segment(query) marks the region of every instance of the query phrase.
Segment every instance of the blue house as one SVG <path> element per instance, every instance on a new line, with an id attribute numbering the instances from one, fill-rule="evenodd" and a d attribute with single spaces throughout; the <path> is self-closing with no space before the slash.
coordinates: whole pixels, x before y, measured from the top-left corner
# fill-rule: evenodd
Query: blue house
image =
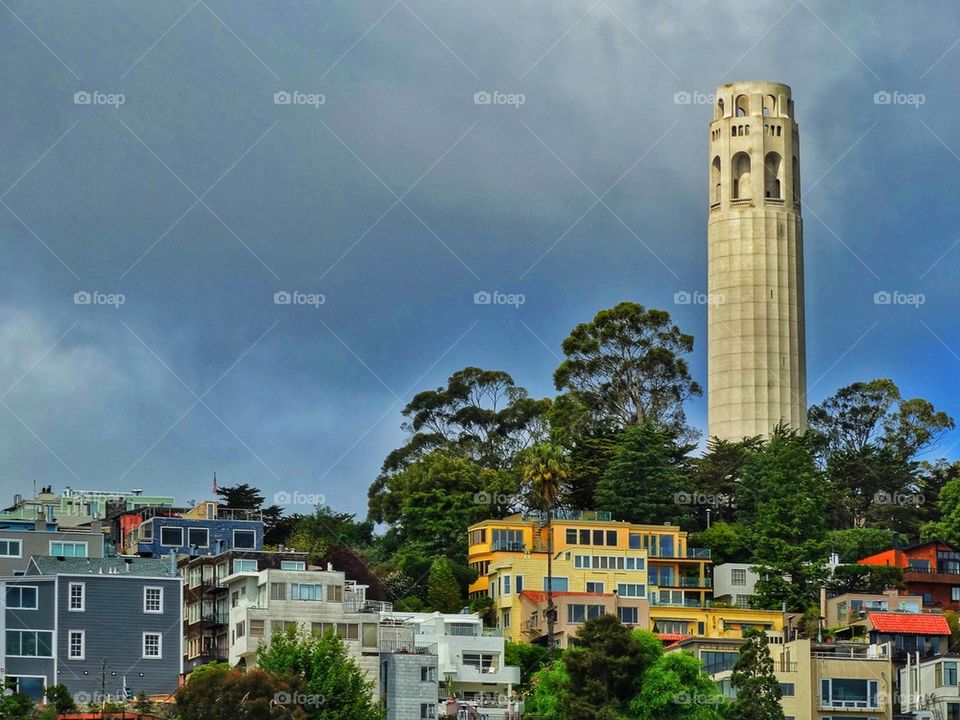
<path id="1" fill-rule="evenodd" d="M 143 557 L 159 557 L 173 553 L 193 556 L 204 555 L 215 555 L 231 550 L 262 550 L 264 526 L 257 511 L 224 508 L 213 502 L 203 502 L 186 512 L 174 516 L 167 512 L 146 513 L 152 515 L 136 528 L 136 552 Z"/>
<path id="2" fill-rule="evenodd" d="M 64 684 L 79 703 L 97 702 L 103 692 L 114 698 L 124 693 L 169 694 L 176 690 L 182 666 L 182 579 L 169 561 L 134 557 L 78 558 L 32 557 L 23 576 L 0 578 L 0 631 L 0 667 L 4 668 L 8 687 L 39 700 L 46 685 Z"/>

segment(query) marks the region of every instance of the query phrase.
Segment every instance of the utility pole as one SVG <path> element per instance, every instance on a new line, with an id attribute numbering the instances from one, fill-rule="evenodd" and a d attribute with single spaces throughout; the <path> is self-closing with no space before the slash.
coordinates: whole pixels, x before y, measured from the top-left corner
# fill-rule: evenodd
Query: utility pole
<path id="1" fill-rule="evenodd" d="M 105 701 L 106 670 L 107 662 L 105 658 L 101 661 L 101 684 L 100 707 L 101 715 L 103 712 Z"/>

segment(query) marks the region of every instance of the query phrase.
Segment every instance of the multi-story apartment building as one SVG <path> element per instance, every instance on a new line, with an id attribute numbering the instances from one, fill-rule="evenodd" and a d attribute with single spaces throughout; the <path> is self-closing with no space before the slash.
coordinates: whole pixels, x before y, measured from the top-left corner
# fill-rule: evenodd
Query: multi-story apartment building
<path id="1" fill-rule="evenodd" d="M 230 550 L 218 555 L 180 556 L 177 566 L 184 583 L 183 602 L 184 634 L 184 671 L 191 672 L 196 666 L 213 661 L 227 661 L 229 656 L 229 635 L 228 618 L 229 598 L 224 578 L 238 572 L 257 572 L 268 569 L 302 571 L 307 569 L 307 553 L 286 551 L 281 548 L 279 552 L 244 550 Z"/>
<path id="2" fill-rule="evenodd" d="M 917 662 L 915 657 L 909 657 L 906 665 L 899 670 L 899 686 L 900 712 L 916 720 L 960 720 L 960 676 L 957 671 L 960 666 L 960 655 L 950 654 Z"/>
<path id="3" fill-rule="evenodd" d="M 437 706 L 440 693 L 440 678 L 436 645 L 415 642 L 415 627 L 405 618 L 393 619 L 386 613 L 380 624 L 380 701 L 386 712 L 386 720 L 402 720 L 429 719 L 438 717 Z"/>
<path id="4" fill-rule="evenodd" d="M 932 608 L 960 610 L 960 549 L 941 541 L 931 541 L 902 548 L 895 548 L 858 560 L 860 564 L 879 566 L 894 566 L 902 568 L 904 573 L 904 587 L 910 594 L 923 596 L 924 608 Z"/>
<path id="5" fill-rule="evenodd" d="M 31 520 L 39 515 L 53 519 L 64 529 L 76 529 L 85 527 L 94 521 L 102 521 L 111 515 L 121 510 L 133 510 L 138 508 L 156 506 L 172 506 L 174 499 L 168 496 L 145 496 L 140 489 L 124 491 L 102 490 L 75 490 L 68 486 L 60 494 L 56 494 L 51 486 L 45 486 L 35 498 L 26 499 L 19 495 L 15 496 L 13 505 L 0 512 L 0 522 L 9 519 L 24 519 Z"/>
<path id="6" fill-rule="evenodd" d="M 341 571 L 280 570 L 269 569 L 233 572 L 220 580 L 226 589 L 229 602 L 227 621 L 229 630 L 228 661 L 231 666 L 252 667 L 256 665 L 258 649 L 261 643 L 268 643 L 271 634 L 291 629 L 312 633 L 333 632 L 345 642 L 349 654 L 365 672 L 376 688 L 379 677 L 379 611 L 392 610 L 390 603 L 366 600 L 366 587 L 347 580 Z"/>
<path id="7" fill-rule="evenodd" d="M 783 695 L 781 702 L 786 720 L 893 720 L 895 711 L 894 669 L 891 646 L 862 643 L 818 643 L 805 638 L 783 643 L 782 633 L 770 633 L 770 652 Z M 730 679 L 743 640 L 694 638 L 678 642 L 670 651 L 689 651 L 701 660 L 705 671 L 719 684 L 727 698 L 735 696 Z"/>
<path id="8" fill-rule="evenodd" d="M 6 522 L 4 528 L 0 529 L 0 576 L 22 574 L 26 572 L 29 559 L 33 556 L 48 556 L 70 558 L 87 558 L 96 559 L 103 558 L 105 554 L 105 539 L 99 521 L 94 521 L 84 530 L 62 530 L 41 516 L 32 523 L 22 522 Z"/>
<path id="9" fill-rule="evenodd" d="M 386 639 L 388 629 L 398 623 L 412 624 L 414 645 L 432 655 L 439 683 L 438 694 L 433 697 L 432 715 L 417 704 L 422 701 L 421 684 L 403 685 L 384 683 L 382 691 L 388 711 L 393 710 L 397 719 L 444 716 L 448 702 L 456 701 L 459 712 L 472 717 L 471 710 L 488 720 L 512 720 L 518 716 L 520 702 L 513 690 L 520 681 L 521 668 L 505 665 L 505 638 L 500 630 L 484 628 L 479 614 L 404 613 L 381 613 Z M 383 672 L 391 672 L 399 680 L 399 669 L 406 662 L 384 638 L 382 645 L 381 667 Z M 412 692 L 416 698 L 405 697 Z"/>
<path id="10" fill-rule="evenodd" d="M 166 508 L 147 508 L 124 515 L 120 523 L 127 528 L 120 550 L 123 554 L 139 554 L 146 557 L 156 557 L 169 554 L 206 555 L 216 555 L 231 549 L 250 550 L 262 550 L 264 526 L 259 511 L 225 508 L 212 501 L 205 501 L 188 510 L 180 512 Z"/>
<path id="11" fill-rule="evenodd" d="M 586 513 L 561 513 L 551 524 L 553 551 L 559 553 L 570 550 L 601 555 L 610 551 L 646 551 L 647 594 L 652 604 L 658 601 L 676 603 L 694 602 L 702 605 L 711 598 L 710 550 L 689 547 L 687 533 L 672 525 L 644 525 L 613 521 L 610 513 L 596 512 Z M 471 599 L 489 594 L 489 568 L 507 559 L 532 555 L 545 557 L 547 546 L 547 529 L 537 513 L 515 515 L 499 520 L 488 520 L 472 525 L 468 530 L 468 562 L 480 575 L 469 588 Z"/>
<path id="12" fill-rule="evenodd" d="M 103 692 L 114 697 L 125 688 L 130 693 L 169 694 L 176 690 L 181 670 L 181 626 L 180 577 L 168 561 L 138 558 L 71 558 L 32 557 L 25 575 L 0 579 L 0 599 L 3 603 L 0 660 L 8 684 L 38 700 L 47 685 L 62 683 L 73 693 L 95 701 Z"/>

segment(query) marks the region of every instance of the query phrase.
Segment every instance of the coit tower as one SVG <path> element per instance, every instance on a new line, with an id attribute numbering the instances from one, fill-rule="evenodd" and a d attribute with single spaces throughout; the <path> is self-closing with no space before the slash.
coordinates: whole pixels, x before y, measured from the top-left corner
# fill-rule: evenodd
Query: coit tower
<path id="1" fill-rule="evenodd" d="M 802 431 L 806 426 L 806 385 L 802 224 L 800 200 L 799 137 L 790 87 L 772 82 L 736 82 L 718 87 L 709 137 L 708 304 L 708 436 L 733 441 L 756 435 L 767 436 L 780 423 Z"/>

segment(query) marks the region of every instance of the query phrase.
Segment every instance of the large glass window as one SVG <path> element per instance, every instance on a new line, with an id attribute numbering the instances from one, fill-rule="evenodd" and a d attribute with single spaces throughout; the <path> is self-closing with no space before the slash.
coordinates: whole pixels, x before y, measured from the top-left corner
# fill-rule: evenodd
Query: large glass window
<path id="1" fill-rule="evenodd" d="M 304 561 L 281 561 L 281 565 L 280 569 L 287 571 L 302 571 L 306 569 L 306 565 Z"/>
<path id="2" fill-rule="evenodd" d="M 621 622 L 625 624 L 638 624 L 638 607 L 618 607 L 618 616 Z"/>
<path id="3" fill-rule="evenodd" d="M 50 555 L 56 557 L 87 557 L 87 542 L 50 542 Z"/>
<path id="4" fill-rule="evenodd" d="M 256 545 L 256 532 L 253 530 L 233 530 L 233 547 L 243 549 L 254 549 Z"/>
<path id="5" fill-rule="evenodd" d="M 553 592 L 568 592 L 568 578 L 564 577 L 553 577 L 551 583 L 549 578 L 543 577 L 543 590 L 552 589 Z"/>
<path id="6" fill-rule="evenodd" d="M 319 584 L 305 584 L 295 583 L 291 585 L 291 600 L 318 601 L 324 600 L 323 593 L 323 585 Z"/>
<path id="7" fill-rule="evenodd" d="M 855 708 L 878 709 L 878 681 L 865 679 L 823 678 L 821 682 L 821 706 L 829 708 Z"/>
<path id="8" fill-rule="evenodd" d="M 0 557 L 10 557 L 17 558 L 21 557 L 21 541 L 13 539 L 0 539 Z"/>
<path id="9" fill-rule="evenodd" d="M 183 528 L 179 527 L 161 526 L 160 531 L 160 538 L 161 546 L 168 547 L 181 547 L 184 545 L 183 536 Z"/>
<path id="10" fill-rule="evenodd" d="M 518 529 L 492 529 L 492 550 L 497 551 L 524 551 L 523 535 L 523 531 Z"/>
<path id="11" fill-rule="evenodd" d="M 21 630 L 7 630 L 6 635 L 6 651 L 8 656 L 35 657 L 52 657 L 53 631 Z"/>
<path id="12" fill-rule="evenodd" d="M 708 651 L 704 650 L 700 655 L 704 671 L 708 674 L 714 674 L 732 670 L 739 656 L 739 652 Z"/>
<path id="13" fill-rule="evenodd" d="M 641 535 L 638 533 L 629 533 L 629 549 L 641 549 Z"/>
<path id="14" fill-rule="evenodd" d="M 205 528 L 188 528 L 188 545 L 205 548 L 209 546 L 209 529 Z"/>
<path id="15" fill-rule="evenodd" d="M 38 608 L 38 588 L 35 586 L 14 586 L 8 585 L 6 595 L 6 605 L 8 609 L 29 609 L 34 610 Z"/>
<path id="16" fill-rule="evenodd" d="M 630 597 L 641 598 L 645 597 L 645 587 L 643 584 L 625 583 L 619 583 L 617 586 L 617 594 L 622 597 Z"/>
<path id="17" fill-rule="evenodd" d="M 258 564 L 256 559 L 235 559 L 233 562 L 233 573 L 246 572 L 257 572 L 258 568 Z"/>

